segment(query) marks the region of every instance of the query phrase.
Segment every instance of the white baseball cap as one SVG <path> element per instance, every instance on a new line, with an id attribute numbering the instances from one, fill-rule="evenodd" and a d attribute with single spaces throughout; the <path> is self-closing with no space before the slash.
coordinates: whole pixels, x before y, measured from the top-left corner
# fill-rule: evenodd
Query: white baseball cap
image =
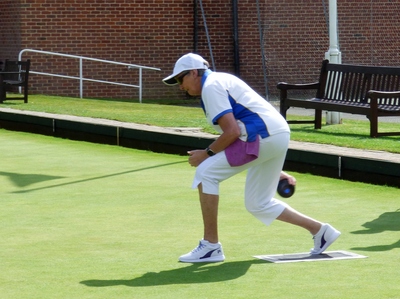
<path id="1" fill-rule="evenodd" d="M 200 55 L 192 53 L 188 53 L 177 60 L 172 74 L 162 80 L 165 84 L 170 85 L 175 85 L 179 83 L 175 80 L 175 77 L 179 74 L 184 71 L 198 69 L 208 69 L 208 62 L 203 58 Z"/>

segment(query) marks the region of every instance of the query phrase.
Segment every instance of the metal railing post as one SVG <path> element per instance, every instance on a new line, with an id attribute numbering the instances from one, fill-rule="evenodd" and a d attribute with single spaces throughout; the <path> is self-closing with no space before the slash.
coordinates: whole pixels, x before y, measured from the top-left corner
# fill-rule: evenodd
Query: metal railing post
<path id="1" fill-rule="evenodd" d="M 82 100 L 83 96 L 83 63 L 82 56 L 79 60 L 79 68 L 80 84 L 80 97 Z"/>
<path id="2" fill-rule="evenodd" d="M 139 102 L 142 103 L 142 68 L 139 68 Z"/>

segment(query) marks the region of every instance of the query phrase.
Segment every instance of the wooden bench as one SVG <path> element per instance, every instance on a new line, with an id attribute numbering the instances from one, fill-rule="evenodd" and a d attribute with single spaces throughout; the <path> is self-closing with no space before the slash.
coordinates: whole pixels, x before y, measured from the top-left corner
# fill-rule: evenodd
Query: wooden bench
<path id="1" fill-rule="evenodd" d="M 378 117 L 400 116 L 400 67 L 367 66 L 338 64 L 332 64 L 327 60 L 323 60 L 319 81 L 314 83 L 304 84 L 290 84 L 283 82 L 278 83 L 277 87 L 280 91 L 280 113 L 286 120 L 287 110 L 291 107 L 298 107 L 310 109 L 315 109 L 315 115 L 314 120 L 294 120 L 288 121 L 289 124 L 300 123 L 313 123 L 316 130 L 320 129 L 322 120 L 322 110 L 364 115 L 370 120 L 370 136 L 373 137 L 395 135 L 400 135 L 400 132 L 384 132 L 378 133 Z M 315 98 L 307 99 L 292 98 L 288 97 L 288 91 L 300 91 L 303 90 L 316 90 Z"/>
<path id="2" fill-rule="evenodd" d="M 0 103 L 3 103 L 4 100 L 24 100 L 24 104 L 28 102 L 28 83 L 30 64 L 30 60 L 22 61 L 16 61 L 6 60 L 4 67 L 2 71 L 0 71 Z M 22 97 L 20 96 L 7 96 L 7 91 L 12 89 L 14 87 L 22 87 L 24 92 Z"/>

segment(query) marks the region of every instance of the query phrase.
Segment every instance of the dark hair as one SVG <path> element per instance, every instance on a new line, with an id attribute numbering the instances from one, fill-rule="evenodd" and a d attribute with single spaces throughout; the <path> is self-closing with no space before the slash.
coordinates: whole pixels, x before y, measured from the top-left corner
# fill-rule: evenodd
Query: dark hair
<path id="1" fill-rule="evenodd" d="M 198 76 L 203 76 L 205 72 L 207 69 L 200 69 L 196 70 L 198 71 Z"/>
<path id="2" fill-rule="evenodd" d="M 196 70 L 198 71 L 198 75 L 201 76 L 203 76 L 204 73 L 210 66 L 208 62 L 208 61 L 205 60 L 203 61 L 204 65 L 208 68 L 204 69 L 200 69 Z"/>

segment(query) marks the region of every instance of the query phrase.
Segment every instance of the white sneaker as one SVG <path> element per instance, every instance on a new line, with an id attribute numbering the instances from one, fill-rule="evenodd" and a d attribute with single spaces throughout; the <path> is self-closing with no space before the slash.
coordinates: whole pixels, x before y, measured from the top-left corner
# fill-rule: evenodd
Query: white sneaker
<path id="1" fill-rule="evenodd" d="M 328 224 L 323 224 L 321 228 L 317 234 L 313 237 L 314 241 L 314 248 L 312 248 L 310 252 L 312 255 L 316 255 L 320 254 L 324 251 L 339 237 L 341 233 L 330 225 Z"/>
<path id="2" fill-rule="evenodd" d="M 220 262 L 224 261 L 225 257 L 222 248 L 221 243 L 212 244 L 205 240 L 200 240 L 199 245 L 194 249 L 190 252 L 186 254 L 179 257 L 180 262 L 194 263 L 203 262 Z"/>

